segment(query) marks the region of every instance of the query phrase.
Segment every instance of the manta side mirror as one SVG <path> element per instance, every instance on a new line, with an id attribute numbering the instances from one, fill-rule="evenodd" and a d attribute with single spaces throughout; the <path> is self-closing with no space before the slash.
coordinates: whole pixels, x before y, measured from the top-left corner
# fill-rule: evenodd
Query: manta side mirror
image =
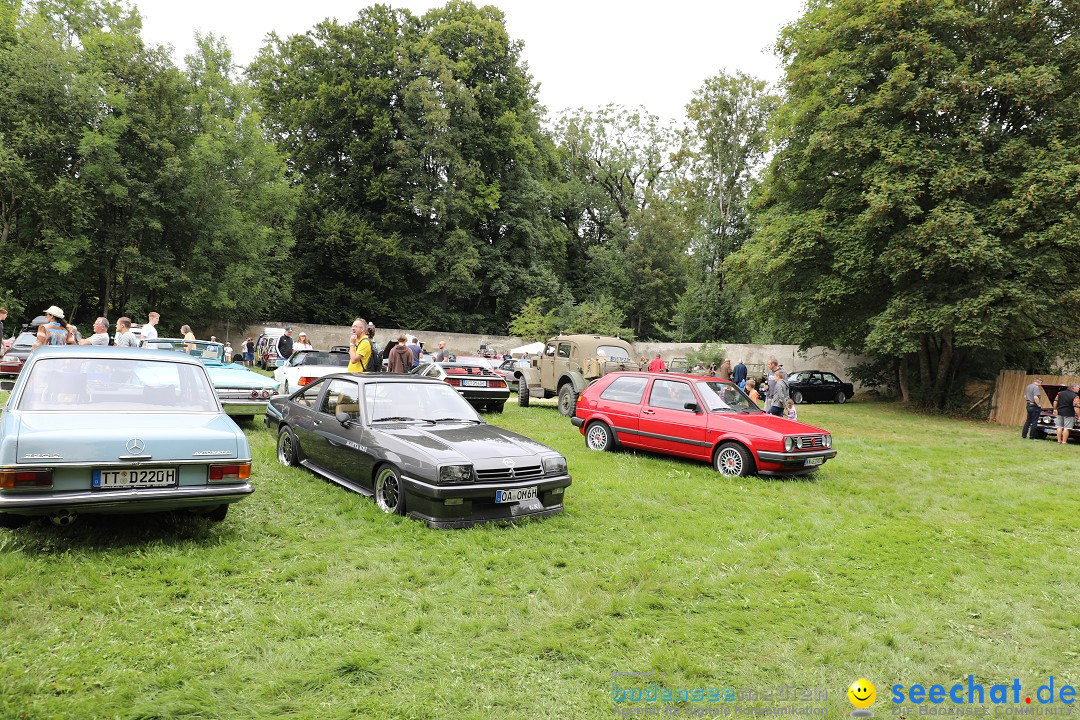
<path id="1" fill-rule="evenodd" d="M 349 414 L 343 411 L 338 411 L 335 416 L 338 422 L 343 426 L 347 425 L 352 418 Z"/>

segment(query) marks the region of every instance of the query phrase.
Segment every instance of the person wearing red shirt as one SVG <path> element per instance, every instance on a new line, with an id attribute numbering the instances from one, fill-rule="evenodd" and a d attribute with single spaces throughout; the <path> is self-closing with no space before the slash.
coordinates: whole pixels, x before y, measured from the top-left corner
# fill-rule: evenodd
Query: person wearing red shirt
<path id="1" fill-rule="evenodd" d="M 656 357 L 648 364 L 648 372 L 666 372 L 666 366 L 659 353 L 657 353 Z"/>

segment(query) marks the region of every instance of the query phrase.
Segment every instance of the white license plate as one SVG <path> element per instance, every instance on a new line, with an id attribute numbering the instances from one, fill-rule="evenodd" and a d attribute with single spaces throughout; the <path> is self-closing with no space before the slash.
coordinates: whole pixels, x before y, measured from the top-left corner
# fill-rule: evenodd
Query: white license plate
<path id="1" fill-rule="evenodd" d="M 475 387 L 488 387 L 488 382 L 484 380 L 475 380 L 463 379 L 461 382 L 462 386 Z"/>
<path id="2" fill-rule="evenodd" d="M 174 487 L 177 483 L 177 468 L 139 468 L 124 470 L 93 470 L 92 487 L 102 489 L 156 487 Z"/>
<path id="3" fill-rule="evenodd" d="M 507 490 L 497 490 L 495 499 L 496 503 L 503 503 L 518 502 L 537 498 L 537 487 L 530 487 L 528 488 L 522 488 Z"/>
<path id="4" fill-rule="evenodd" d="M 817 466 L 822 465 L 824 461 L 824 457 L 812 457 L 806 459 L 805 464 L 807 466 Z"/>

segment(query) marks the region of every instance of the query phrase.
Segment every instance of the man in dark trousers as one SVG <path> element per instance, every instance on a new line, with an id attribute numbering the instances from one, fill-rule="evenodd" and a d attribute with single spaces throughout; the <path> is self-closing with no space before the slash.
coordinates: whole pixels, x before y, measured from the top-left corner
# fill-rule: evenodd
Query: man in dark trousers
<path id="1" fill-rule="evenodd" d="M 1072 382 L 1066 389 L 1062 389 L 1056 396 L 1054 404 L 1056 415 L 1057 441 L 1061 444 L 1067 444 L 1071 430 L 1075 425 L 1076 418 L 1080 413 L 1080 385 Z"/>
<path id="2" fill-rule="evenodd" d="M 1027 418 L 1022 430 L 1022 438 L 1029 438 L 1033 440 L 1039 439 L 1038 422 L 1041 412 L 1041 378 L 1036 377 L 1025 389 L 1025 400 L 1027 412 Z"/>

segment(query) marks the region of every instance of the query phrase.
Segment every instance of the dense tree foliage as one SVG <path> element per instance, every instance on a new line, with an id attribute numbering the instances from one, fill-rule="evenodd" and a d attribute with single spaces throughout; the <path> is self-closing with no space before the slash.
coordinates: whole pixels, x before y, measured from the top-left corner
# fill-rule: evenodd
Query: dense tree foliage
<path id="1" fill-rule="evenodd" d="M 1047 0 L 907 0 L 885 3 L 862 0 L 812 0 L 804 17 L 784 30 L 778 48 L 786 63 L 786 100 L 778 116 L 779 149 L 766 176 L 757 235 L 730 262 L 767 320 L 801 343 L 834 345 L 893 358 L 904 388 L 910 364 L 913 384 L 927 403 L 940 407 L 964 370 L 981 356 L 1015 351 L 1052 352 L 1080 334 L 1080 231 L 1080 16 L 1076 3 Z"/>
<path id="2" fill-rule="evenodd" d="M 739 303 L 744 300 L 726 280 L 725 259 L 751 237 L 748 201 L 769 145 L 766 126 L 778 103 L 778 97 L 770 92 L 764 82 L 738 72 L 732 75 L 723 72 L 705 81 L 687 107 L 689 121 L 684 152 L 690 165 L 680 192 L 686 214 L 694 226 L 687 289 L 680 298 L 677 315 L 678 336 L 685 341 L 706 341 L 719 338 L 735 341 L 748 341 L 752 324 L 744 324 L 737 311 Z"/>
<path id="3" fill-rule="evenodd" d="M 250 89 L 233 79 L 230 52 L 212 38 L 202 38 L 185 72 L 175 67 L 165 50 L 142 43 L 139 15 L 111 2 L 90 0 L 76 3 L 31 2 L 0 16 L 0 189 L 0 242 L 4 255 L 0 277 L 7 302 L 32 316 L 54 302 L 83 325 L 97 314 L 142 316 L 154 308 L 175 324 L 234 313 L 257 316 L 270 311 L 289 291 L 288 275 L 282 271 L 289 249 L 294 192 L 285 180 L 285 162 L 262 132 Z"/>
<path id="4" fill-rule="evenodd" d="M 537 266 L 548 236 L 545 185 L 553 150 L 540 129 L 534 86 L 519 58 L 520 44 L 508 38 L 500 10 L 454 1 L 419 18 L 406 11 L 380 6 L 364 9 L 351 24 L 327 20 L 303 35 L 274 39 L 251 68 L 274 132 L 291 159 L 303 196 L 297 230 L 295 303 L 302 315 L 327 322 L 347 320 L 360 309 L 378 323 L 407 327 L 450 327 L 464 332 L 502 328 L 536 288 Z"/>

